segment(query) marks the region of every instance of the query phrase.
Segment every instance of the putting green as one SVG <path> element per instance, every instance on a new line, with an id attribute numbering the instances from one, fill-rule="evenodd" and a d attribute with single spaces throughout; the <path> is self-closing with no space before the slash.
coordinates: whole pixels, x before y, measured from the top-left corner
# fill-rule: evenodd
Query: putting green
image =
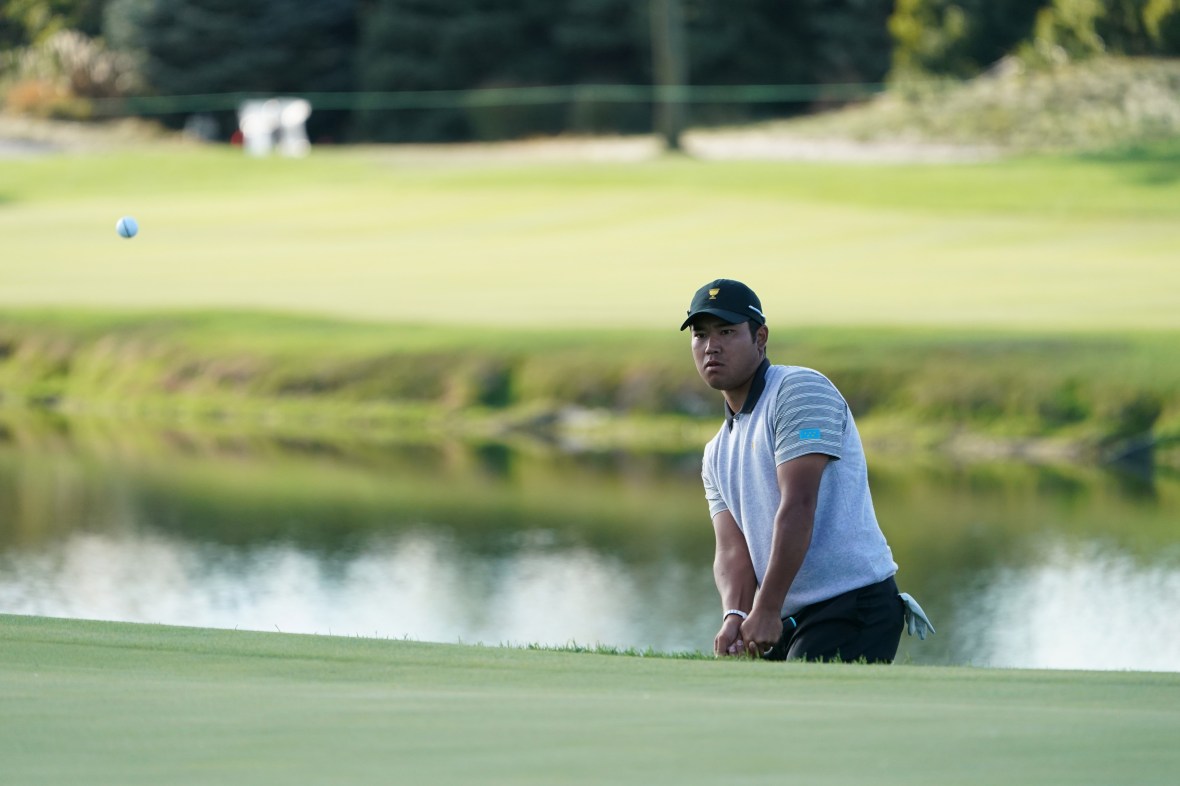
<path id="1" fill-rule="evenodd" d="M 1172 784 L 1180 761 L 1180 675 L 785 664 L 624 656 L 212 630 L 0 616 L 0 690 L 5 698 L 0 721 L 0 755 L 7 783 L 460 783 L 860 783 L 870 778 L 882 784 Z"/>

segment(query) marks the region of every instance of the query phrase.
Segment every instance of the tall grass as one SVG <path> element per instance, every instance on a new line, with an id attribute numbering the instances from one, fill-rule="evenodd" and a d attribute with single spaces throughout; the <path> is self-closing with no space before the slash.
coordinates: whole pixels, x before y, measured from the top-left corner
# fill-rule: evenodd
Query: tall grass
<path id="1" fill-rule="evenodd" d="M 514 435 L 576 440 L 586 445 L 681 449 L 699 445 L 715 425 L 720 400 L 695 376 L 684 337 L 634 329 L 596 332 L 507 330 L 341 322 L 337 320 L 224 313 L 112 315 L 75 312 L 38 312 L 0 317 L 0 400 L 12 407 L 32 406 L 80 414 L 212 422 L 228 419 L 252 429 L 394 436 L 404 441 L 439 436 L 509 439 Z M 1180 436 L 1180 374 L 1173 333 L 1029 334 L 995 331 L 868 330 L 827 328 L 773 333 L 769 352 L 773 361 L 820 368 L 843 390 L 868 438 L 908 449 L 962 447 L 965 434 L 1018 445 L 1033 438 L 1053 447 L 1058 457 L 1113 457 L 1144 438 L 1170 444 Z"/>

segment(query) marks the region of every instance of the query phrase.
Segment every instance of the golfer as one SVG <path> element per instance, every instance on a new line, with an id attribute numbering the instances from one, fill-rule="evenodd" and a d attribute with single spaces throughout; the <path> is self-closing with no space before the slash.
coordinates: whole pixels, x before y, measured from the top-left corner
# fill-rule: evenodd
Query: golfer
<path id="1" fill-rule="evenodd" d="M 681 330 L 691 328 L 692 354 L 699 374 L 709 386 L 721 392 L 725 403 L 725 422 L 705 449 L 701 473 L 716 539 L 714 574 L 722 605 L 722 622 L 713 644 L 717 656 L 748 654 L 774 660 L 788 659 L 893 662 L 908 614 L 893 578 L 898 567 L 874 514 L 862 445 L 849 407 L 835 386 L 822 374 L 804 367 L 771 365 L 766 355 L 768 329 L 758 296 L 738 280 L 718 279 L 700 288 L 693 297 Z"/>

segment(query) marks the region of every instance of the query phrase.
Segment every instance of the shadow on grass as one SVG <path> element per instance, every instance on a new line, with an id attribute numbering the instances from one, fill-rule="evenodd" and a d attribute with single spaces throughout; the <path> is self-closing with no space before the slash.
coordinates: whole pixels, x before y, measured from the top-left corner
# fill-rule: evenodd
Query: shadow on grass
<path id="1" fill-rule="evenodd" d="M 1180 181 L 1180 138 L 1142 142 L 1100 151 L 1077 154 L 1076 159 L 1083 162 L 1106 164 L 1127 165 L 1130 176 L 1137 182 L 1145 185 L 1166 186 Z"/>

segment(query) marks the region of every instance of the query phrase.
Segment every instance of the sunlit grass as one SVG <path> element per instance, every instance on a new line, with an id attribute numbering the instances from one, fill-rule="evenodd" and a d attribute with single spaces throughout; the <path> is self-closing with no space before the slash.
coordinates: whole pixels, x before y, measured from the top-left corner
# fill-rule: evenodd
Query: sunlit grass
<path id="1" fill-rule="evenodd" d="M 378 149 L 320 150 L 306 161 L 252 160 L 231 149 L 196 149 L 0 161 L 0 304 L 23 307 L 53 305 L 111 308 L 236 308 L 324 314 L 365 320 L 588 330 L 674 327 L 693 289 L 715 276 L 742 278 L 760 290 L 773 325 L 783 329 L 809 325 L 903 325 L 1086 330 L 1180 327 L 1180 268 L 1172 262 L 1180 240 L 1180 174 L 1169 155 L 1022 159 L 983 164 L 905 166 L 703 162 L 673 157 L 640 163 L 411 165 Z M 114 220 L 126 213 L 140 219 L 141 236 L 127 242 L 114 234 Z"/>
<path id="2" fill-rule="evenodd" d="M 461 646 L 355 638 L 287 635 L 14 617 L 0 617 L 0 682 L 6 709 L 0 720 L 0 756 L 13 782 L 250 783 L 413 781 L 507 783 L 713 783 L 728 779 L 767 781 L 782 778 L 785 737 L 790 774 L 801 781 L 857 782 L 868 772 L 881 784 L 1096 782 L 1171 783 L 1180 760 L 1171 742 L 1180 731 L 1180 684 L 1176 675 L 764 663 L 746 659 L 666 658 L 518 648 Z"/>

